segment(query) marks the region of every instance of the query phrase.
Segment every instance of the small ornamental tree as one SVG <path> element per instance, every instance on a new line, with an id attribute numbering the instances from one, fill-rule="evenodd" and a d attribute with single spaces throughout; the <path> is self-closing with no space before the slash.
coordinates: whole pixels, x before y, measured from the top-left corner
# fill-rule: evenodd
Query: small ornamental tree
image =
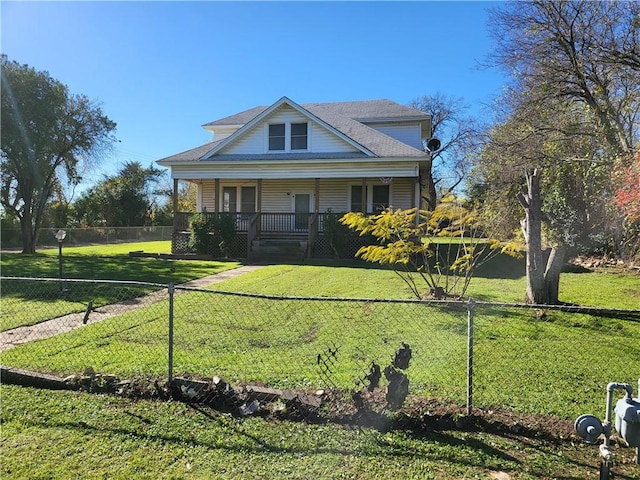
<path id="1" fill-rule="evenodd" d="M 402 210 L 387 209 L 377 215 L 367 216 L 359 212 L 349 212 L 340 221 L 363 236 L 370 233 L 379 243 L 361 247 L 355 255 L 365 261 L 391 266 L 417 298 L 433 297 L 439 299 L 448 297 L 463 298 L 467 290 L 474 272 L 481 265 L 502 252 L 514 256 L 520 256 L 519 245 L 513 242 L 504 244 L 491 237 L 486 222 L 482 222 L 477 210 L 468 207 L 465 202 L 449 194 L 432 212 L 414 209 Z"/>

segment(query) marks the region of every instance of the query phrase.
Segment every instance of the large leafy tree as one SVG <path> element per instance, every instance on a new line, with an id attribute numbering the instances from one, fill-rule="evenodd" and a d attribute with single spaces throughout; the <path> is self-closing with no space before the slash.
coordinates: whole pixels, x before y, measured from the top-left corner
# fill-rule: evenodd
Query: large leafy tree
<path id="1" fill-rule="evenodd" d="M 492 129 L 478 169 L 487 190 L 484 200 L 485 208 L 504 217 L 519 218 L 523 207 L 525 216 L 520 225 L 527 245 L 527 301 L 540 304 L 558 302 L 560 269 L 567 255 L 586 249 L 601 248 L 605 246 L 613 225 L 611 218 L 614 212 L 610 203 L 609 164 L 599 151 L 593 125 L 588 110 L 565 103 L 561 105 L 540 105 L 533 107 L 515 106 L 508 119 Z M 546 246 L 552 248 L 547 259 L 543 251 Z"/>
<path id="2" fill-rule="evenodd" d="M 39 230 L 47 204 L 56 189 L 64 182 L 75 184 L 80 182 L 79 165 L 110 145 L 116 124 L 104 115 L 101 109 L 85 96 L 71 94 L 67 86 L 49 76 L 47 72 L 38 71 L 27 65 L 23 65 L 2 56 L 1 63 L 2 94 L 1 101 L 1 127 L 2 131 L 0 157 L 2 164 L 0 199 L 3 209 L 20 221 L 23 253 L 34 253 Z"/>
<path id="3" fill-rule="evenodd" d="M 495 63 L 505 68 L 513 77 L 517 90 L 527 91 L 526 102 L 531 105 L 562 100 L 585 104 L 593 115 L 600 132 L 603 147 L 609 148 L 614 155 L 626 155 L 629 159 L 637 139 L 640 108 L 640 64 L 636 61 L 640 56 L 640 2 L 579 1 L 564 1 L 534 0 L 523 2 L 510 2 L 492 12 L 491 30 L 497 45 L 493 58 Z"/>
<path id="4" fill-rule="evenodd" d="M 570 244 L 579 244 L 579 225 L 592 218 L 586 192 L 595 185 L 599 202 L 610 204 L 611 194 L 605 183 L 610 180 L 610 169 L 614 162 L 625 164 L 631 161 L 640 130 L 640 73 L 638 69 L 640 4 L 633 2 L 535 1 L 508 2 L 492 12 L 492 26 L 497 45 L 493 60 L 513 77 L 512 88 L 502 102 L 511 107 L 492 134 L 485 160 L 519 167 L 519 169 L 502 169 L 502 179 L 511 177 L 514 185 L 524 185 L 525 192 L 517 196 L 525 212 L 523 231 L 527 247 L 527 301 L 534 303 L 558 303 L 559 268 Z M 542 261 L 543 233 L 553 249 L 547 263 Z"/>
<path id="5" fill-rule="evenodd" d="M 126 162 L 115 176 L 106 176 L 103 180 L 83 194 L 75 203 L 75 209 L 81 224 L 87 226 L 102 226 L 121 227 L 142 226 L 151 224 L 154 212 L 158 209 L 156 196 L 165 193 L 155 189 L 161 181 L 165 171 L 157 168 L 152 165 L 146 168 L 138 162 Z"/>

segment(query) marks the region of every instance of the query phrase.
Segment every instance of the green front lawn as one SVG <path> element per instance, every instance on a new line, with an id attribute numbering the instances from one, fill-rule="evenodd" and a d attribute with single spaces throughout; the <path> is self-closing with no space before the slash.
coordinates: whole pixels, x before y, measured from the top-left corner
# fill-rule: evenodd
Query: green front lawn
<path id="1" fill-rule="evenodd" d="M 171 282 L 178 284 L 240 266 L 239 262 L 176 260 L 153 258 L 129 257 L 129 251 L 143 250 L 152 253 L 162 253 L 170 249 L 170 242 L 143 242 L 135 243 L 80 247 L 71 247 L 63 249 L 63 278 L 113 280 L 167 284 Z M 2 331 L 33 324 L 70 313 L 85 311 L 89 300 L 96 307 L 140 296 L 160 288 L 152 285 L 121 288 L 106 284 L 78 284 L 51 282 L 33 282 L 6 280 L 2 286 L 2 319 L 0 327 Z M 18 253 L 3 253 L 0 262 L 2 277 L 59 278 L 58 249 L 48 249 L 33 255 L 25 255 Z M 62 287 L 64 294 L 59 294 Z"/>
<path id="2" fill-rule="evenodd" d="M 318 425 L 266 419 L 259 417 L 236 418 L 204 408 L 194 407 L 182 403 L 136 400 L 74 392 L 49 391 L 2 385 L 2 457 L 0 477 L 16 479 L 74 478 L 91 479 L 311 479 L 389 479 L 393 478 L 450 480 L 468 478 L 507 478 L 522 480 L 561 478 L 598 478 L 598 447 L 567 441 L 548 441 L 542 437 L 530 438 L 479 432 L 442 431 L 420 432 L 405 430 L 380 431 L 367 428 L 351 428 L 332 424 Z M 619 456 L 614 471 L 621 478 L 635 478 L 638 467 L 631 463 L 632 449 L 615 449 Z"/>

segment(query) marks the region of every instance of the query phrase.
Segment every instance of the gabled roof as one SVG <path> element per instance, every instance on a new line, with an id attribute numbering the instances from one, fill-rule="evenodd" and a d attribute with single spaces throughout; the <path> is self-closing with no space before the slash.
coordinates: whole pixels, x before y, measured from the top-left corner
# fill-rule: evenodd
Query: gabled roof
<path id="1" fill-rule="evenodd" d="M 230 160 L 241 159 L 241 155 L 224 154 L 224 148 L 236 140 L 279 108 L 286 104 L 311 120 L 325 127 L 337 136 L 357 149 L 361 153 L 349 155 L 378 158 L 393 157 L 411 157 L 417 160 L 427 158 L 427 154 L 362 123 L 389 123 L 405 121 L 415 121 L 426 122 L 430 121 L 430 116 L 418 110 L 398 104 L 387 99 L 379 100 L 345 102 L 297 104 L 286 97 L 283 97 L 269 107 L 259 106 L 203 125 L 203 127 L 236 127 L 236 131 L 228 137 L 160 160 L 165 163 L 205 160 L 209 159 Z M 316 158 L 319 154 L 283 153 L 277 156 L 282 159 L 295 158 L 305 155 Z"/>
<path id="2" fill-rule="evenodd" d="M 282 106 L 286 104 L 311 120 L 321 124 L 343 140 L 350 144 L 367 155 L 376 156 L 375 152 L 372 152 L 365 146 L 361 144 L 332 125 L 319 118 L 286 97 L 283 97 L 266 109 L 261 112 L 235 132 L 230 136 L 222 140 L 220 144 L 211 149 L 211 151 L 204 155 L 203 159 L 209 158 L 242 135 Z M 346 121 L 356 122 L 344 117 Z"/>
<path id="3" fill-rule="evenodd" d="M 367 122 L 398 121 L 415 120 L 426 121 L 430 120 L 430 116 L 420 111 L 397 103 L 387 99 L 343 102 L 313 103 L 300 104 L 301 107 L 307 109 L 315 107 L 319 107 L 337 114 L 343 115 L 361 122 Z M 257 106 L 239 113 L 213 121 L 204 124 L 203 127 L 222 125 L 243 125 L 268 108 L 268 106 Z"/>

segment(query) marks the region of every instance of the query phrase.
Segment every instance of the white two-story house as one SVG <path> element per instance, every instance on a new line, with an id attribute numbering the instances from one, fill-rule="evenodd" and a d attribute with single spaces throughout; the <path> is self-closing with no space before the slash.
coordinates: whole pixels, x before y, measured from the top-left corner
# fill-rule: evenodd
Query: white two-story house
<path id="1" fill-rule="evenodd" d="M 213 215 L 234 215 L 239 245 L 235 250 L 238 256 L 243 252 L 250 256 L 266 245 L 296 244 L 309 256 L 322 256 L 323 219 L 327 212 L 340 213 L 358 211 L 373 213 L 388 207 L 404 209 L 421 206 L 420 171 L 431 159 L 424 146 L 431 134 L 431 117 L 422 112 L 387 100 L 300 104 L 284 97 L 269 106 L 257 107 L 205 124 L 204 128 L 214 133 L 212 141 L 202 146 L 159 160 L 160 165 L 170 168 L 176 200 L 179 181 L 197 184 L 197 211 Z M 189 214 L 175 211 L 174 253 L 185 249 Z"/>

